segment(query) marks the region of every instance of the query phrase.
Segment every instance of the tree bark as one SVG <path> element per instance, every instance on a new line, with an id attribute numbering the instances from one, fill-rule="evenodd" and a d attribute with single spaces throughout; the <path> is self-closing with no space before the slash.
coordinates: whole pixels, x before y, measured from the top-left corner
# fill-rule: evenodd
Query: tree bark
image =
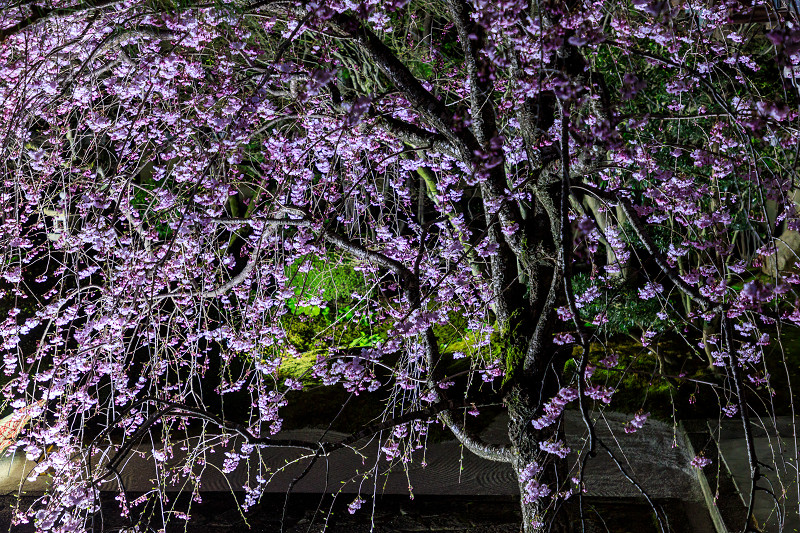
<path id="1" fill-rule="evenodd" d="M 515 386 L 506 398 L 509 417 L 509 435 L 513 460 L 512 465 L 518 477 L 522 518 L 522 531 L 529 533 L 549 532 L 556 533 L 569 533 L 570 525 L 566 507 L 552 497 L 563 489 L 568 476 L 566 462 L 542 451 L 538 443 L 552 438 L 556 440 L 563 438 L 563 425 L 559 424 L 538 431 L 530 422 L 539 415 L 540 398 L 549 398 L 554 395 L 551 384 L 544 382 L 542 392 L 523 386 Z M 534 501 L 526 501 L 526 480 L 523 473 L 527 466 L 534 462 L 544 470 L 536 477 L 540 484 L 545 485 L 550 489 L 550 495 Z"/>

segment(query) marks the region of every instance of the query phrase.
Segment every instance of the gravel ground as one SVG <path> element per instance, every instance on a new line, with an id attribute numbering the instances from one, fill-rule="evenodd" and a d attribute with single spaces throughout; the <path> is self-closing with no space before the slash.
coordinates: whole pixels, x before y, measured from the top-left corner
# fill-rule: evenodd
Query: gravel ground
<path id="1" fill-rule="evenodd" d="M 324 531 L 332 533 L 413 533 L 418 532 L 441 533 L 518 533 L 520 529 L 519 502 L 511 497 L 483 497 L 423 496 L 411 500 L 406 496 L 391 495 L 378 498 L 373 509 L 372 501 L 368 500 L 359 511 L 352 515 L 346 511 L 352 496 L 342 497 L 333 502 L 331 498 L 308 494 L 298 494 L 291 497 L 284 513 L 285 496 L 275 494 L 266 495 L 258 506 L 244 517 L 238 512 L 231 493 L 204 493 L 202 503 L 192 503 L 192 521 L 172 525 L 165 533 L 246 533 L 320 533 Z M 648 505 L 642 501 L 585 498 L 586 533 L 655 533 L 659 531 L 657 523 Z M 656 501 L 667 513 L 670 533 L 704 533 L 704 528 L 698 529 L 694 514 L 705 510 L 677 500 Z M 113 493 L 103 493 L 103 512 L 97 515 L 94 532 L 148 531 L 147 528 L 132 529 L 134 523 L 120 517 Z M 0 497 L 0 532 L 26 533 L 34 531 L 32 525 L 10 526 L 12 511 L 18 502 L 26 506 L 34 504 L 34 497 Z M 186 510 L 188 498 L 180 497 L 171 502 L 177 510 Z M 148 524 L 153 532 L 160 531 L 161 525 L 152 519 Z M 143 514 L 141 524 L 145 523 L 151 507 Z M 577 518 L 577 507 L 569 510 Z"/>

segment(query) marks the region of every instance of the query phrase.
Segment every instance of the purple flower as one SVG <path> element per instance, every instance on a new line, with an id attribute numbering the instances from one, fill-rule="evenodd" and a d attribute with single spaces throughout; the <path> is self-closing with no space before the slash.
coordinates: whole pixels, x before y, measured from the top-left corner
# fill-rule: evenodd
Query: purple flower
<path id="1" fill-rule="evenodd" d="M 539 443 L 540 449 L 546 452 L 557 456 L 563 459 L 567 457 L 571 450 L 568 446 L 565 445 L 563 441 L 559 440 L 554 442 L 552 441 L 544 441 Z"/>
<path id="2" fill-rule="evenodd" d="M 612 368 L 616 366 L 619 362 L 619 354 L 615 352 L 610 352 L 605 358 L 600 360 L 599 364 L 607 368 Z"/>
<path id="3" fill-rule="evenodd" d="M 360 509 L 363 503 L 365 503 L 365 500 L 359 497 L 358 496 L 355 500 L 348 505 L 348 512 L 353 515 L 356 511 Z"/>
<path id="4" fill-rule="evenodd" d="M 653 16 L 658 16 L 667 11 L 669 4 L 667 1 L 639 0 L 634 0 L 633 3 L 635 9 L 645 12 Z"/>
<path id="5" fill-rule="evenodd" d="M 641 412 L 636 414 L 632 420 L 626 423 L 624 429 L 625 433 L 634 433 L 643 427 L 643 426 L 650 415 L 650 412 L 644 413 Z"/>
<path id="6" fill-rule="evenodd" d="M 626 73 L 623 77 L 623 84 L 621 96 L 623 100 L 630 100 L 639 92 L 645 88 L 647 84 L 645 80 L 640 80 L 637 76 L 631 73 Z"/>
<path id="7" fill-rule="evenodd" d="M 580 309 L 587 304 L 592 302 L 601 296 L 601 290 L 596 286 L 589 286 L 586 290 L 582 295 L 576 298 L 575 303 L 576 307 Z"/>
<path id="8" fill-rule="evenodd" d="M 372 104 L 372 98 L 367 96 L 356 98 L 350 109 L 344 124 L 348 127 L 352 127 L 358 124 L 361 120 L 361 118 L 365 112 L 367 112 Z"/>
<path id="9" fill-rule="evenodd" d="M 575 342 L 575 337 L 571 333 L 567 332 L 563 332 L 555 335 L 554 339 L 554 343 L 559 345 L 563 345 L 568 344 Z"/>
<path id="10" fill-rule="evenodd" d="M 783 103 L 765 102 L 761 101 L 756 103 L 756 107 L 760 115 L 772 118 L 777 121 L 781 122 L 787 119 L 791 112 L 790 108 Z"/>
<path id="11" fill-rule="evenodd" d="M 529 480 L 525 486 L 525 492 L 523 496 L 525 503 L 532 503 L 549 495 L 551 491 L 546 485 L 542 485 L 536 480 Z"/>
<path id="12" fill-rule="evenodd" d="M 584 392 L 585 395 L 595 400 L 598 400 L 608 405 L 611 401 L 611 397 L 614 393 L 615 389 L 608 387 L 604 387 L 597 385 L 593 385 L 586 388 Z"/>
<path id="13" fill-rule="evenodd" d="M 532 421 L 532 425 L 537 429 L 542 429 L 551 425 L 557 421 L 566 405 L 578 398 L 578 393 L 576 389 L 572 388 L 562 388 L 556 396 L 545 405 L 544 410 L 544 414 L 539 418 Z"/>
<path id="14" fill-rule="evenodd" d="M 644 287 L 638 290 L 639 296 L 642 300 L 647 300 L 655 297 L 659 294 L 663 292 L 663 288 L 660 284 L 652 282 L 647 282 Z"/>

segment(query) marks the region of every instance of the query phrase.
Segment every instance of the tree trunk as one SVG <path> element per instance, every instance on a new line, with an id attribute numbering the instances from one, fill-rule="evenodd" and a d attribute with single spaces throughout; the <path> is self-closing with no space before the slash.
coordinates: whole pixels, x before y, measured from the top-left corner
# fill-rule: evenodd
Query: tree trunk
<path id="1" fill-rule="evenodd" d="M 518 477 L 522 518 L 522 532 L 527 533 L 570 533 L 571 529 L 566 507 L 552 497 L 563 489 L 568 476 L 567 462 L 540 450 L 539 442 L 551 439 L 563 439 L 563 424 L 558 424 L 538 431 L 531 423 L 539 414 L 539 391 L 529 387 L 515 386 L 506 398 L 509 416 L 509 435 L 513 456 L 513 467 Z M 534 462 L 543 469 L 535 478 L 542 485 L 546 485 L 550 491 L 549 495 L 534 501 L 526 501 L 526 486 L 528 482 L 524 474 L 525 469 Z M 549 398 L 553 396 L 545 391 L 541 398 Z"/>

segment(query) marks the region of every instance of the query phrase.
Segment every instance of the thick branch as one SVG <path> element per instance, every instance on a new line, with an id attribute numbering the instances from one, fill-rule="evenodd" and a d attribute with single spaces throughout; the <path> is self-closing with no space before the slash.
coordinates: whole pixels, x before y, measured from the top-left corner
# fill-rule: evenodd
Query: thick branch
<path id="1" fill-rule="evenodd" d="M 454 419 L 449 411 L 443 411 L 439 416 L 442 421 L 459 441 L 470 451 L 481 458 L 499 462 L 512 463 L 514 458 L 512 452 L 508 447 L 489 444 L 484 442 L 480 437 L 467 430 L 461 422 Z M 439 359 L 439 353 L 437 339 L 431 328 L 425 332 L 426 356 L 428 367 L 428 384 L 433 390 L 437 387 L 433 376 L 434 370 Z M 444 403 L 450 403 L 444 390 L 437 390 Z"/>
<path id="2" fill-rule="evenodd" d="M 44 21 L 79 14 L 84 14 L 117 4 L 122 2 L 122 0 L 104 0 L 99 2 L 88 2 L 81 5 L 64 8 L 48 8 L 35 5 L 31 5 L 32 13 L 27 17 L 21 20 L 17 23 L 9 27 L 0 30 L 0 43 L 10 36 L 18 33 L 29 27 Z"/>
<path id="3" fill-rule="evenodd" d="M 105 52 L 119 47 L 121 43 L 133 37 L 147 37 L 164 40 L 174 38 L 176 34 L 172 31 L 150 26 L 140 26 L 134 28 L 126 29 L 109 35 L 91 52 L 89 56 L 75 73 L 70 76 L 69 83 L 80 75 L 95 58 L 101 55 Z"/>
<path id="4" fill-rule="evenodd" d="M 573 190 L 579 191 L 582 189 L 594 195 L 607 201 L 616 202 L 620 207 L 627 218 L 636 235 L 642 243 L 646 251 L 651 255 L 658 266 L 667 278 L 684 294 L 697 303 L 705 310 L 718 310 L 722 307 L 700 294 L 696 288 L 686 282 L 675 269 L 670 266 L 666 258 L 655 243 L 638 214 L 629 201 L 607 192 L 585 184 L 574 186 Z"/>
<path id="5" fill-rule="evenodd" d="M 470 94 L 470 102 L 472 125 L 473 132 L 478 142 L 485 151 L 488 147 L 490 138 L 496 134 L 497 128 L 494 109 L 490 101 L 492 86 L 488 72 L 481 72 L 481 67 L 486 71 L 487 65 L 479 65 L 478 51 L 483 44 L 485 31 L 482 26 L 473 22 L 471 18 L 471 6 L 463 0 L 448 0 L 447 5 L 455 24 L 464 54 L 467 77 Z"/>
<path id="6" fill-rule="evenodd" d="M 432 151 L 441 153 L 457 159 L 461 156 L 459 153 L 447 139 L 443 135 L 431 132 L 409 123 L 387 116 L 381 116 L 379 124 L 382 128 L 405 143 L 416 148 L 429 146 Z"/>
<path id="7" fill-rule="evenodd" d="M 513 463 L 513 455 L 511 449 L 505 446 L 500 446 L 486 443 L 477 435 L 467 430 L 461 422 L 456 420 L 448 410 L 439 415 L 442 421 L 459 441 L 472 453 L 484 459 L 498 462 L 509 463 Z"/>
<path id="8" fill-rule="evenodd" d="M 328 230 L 322 230 L 322 236 L 325 240 L 338 248 L 347 252 L 357 258 L 365 260 L 384 267 L 399 275 L 404 282 L 416 286 L 416 280 L 412 272 L 400 262 L 385 255 L 371 250 L 361 245 L 350 240 L 346 237 L 336 232 Z"/>
<path id="9" fill-rule="evenodd" d="M 350 446 L 363 439 L 382 431 L 414 421 L 428 419 L 451 410 L 462 409 L 468 407 L 473 404 L 465 402 L 459 403 L 452 401 L 440 401 L 430 405 L 425 408 L 409 412 L 403 415 L 369 425 L 362 430 L 353 434 L 341 441 L 336 443 L 325 443 L 324 446 L 327 453 L 341 448 Z"/>
<path id="10" fill-rule="evenodd" d="M 447 0 L 447 6 L 456 28 L 463 51 L 470 97 L 471 129 L 480 147 L 480 151 L 474 151 L 473 161 L 477 172 L 486 174 L 480 185 L 486 219 L 490 219 L 496 209 L 501 226 L 507 230 L 501 233 L 497 227 L 490 227 L 490 239 L 499 246 L 498 253 L 489 258 L 495 302 L 494 308 L 501 328 L 509 327 L 512 313 L 524 302 L 512 302 L 516 295 L 513 290 L 509 291 L 519 278 L 518 260 L 527 271 L 529 251 L 527 246 L 534 240 L 525 238 L 525 224 L 518 206 L 515 202 L 506 198 L 506 192 L 509 187 L 506 174 L 504 153 L 501 144 L 495 141 L 500 138 L 497 129 L 495 112 L 491 100 L 493 89 L 490 73 L 490 66 L 483 63 L 479 53 L 484 44 L 485 32 L 482 26 L 473 22 L 471 16 L 471 6 L 463 0 Z"/>
<path id="11" fill-rule="evenodd" d="M 356 19 L 345 15 L 338 15 L 331 20 L 337 29 L 352 39 L 366 56 L 389 78 L 394 85 L 431 126 L 444 136 L 458 152 L 461 160 L 465 162 L 471 161 L 474 152 L 478 147 L 478 143 L 472 135 L 465 131 L 456 132 L 451 114 L 440 100 L 424 88 L 420 82 L 410 71 L 372 31 Z"/>

